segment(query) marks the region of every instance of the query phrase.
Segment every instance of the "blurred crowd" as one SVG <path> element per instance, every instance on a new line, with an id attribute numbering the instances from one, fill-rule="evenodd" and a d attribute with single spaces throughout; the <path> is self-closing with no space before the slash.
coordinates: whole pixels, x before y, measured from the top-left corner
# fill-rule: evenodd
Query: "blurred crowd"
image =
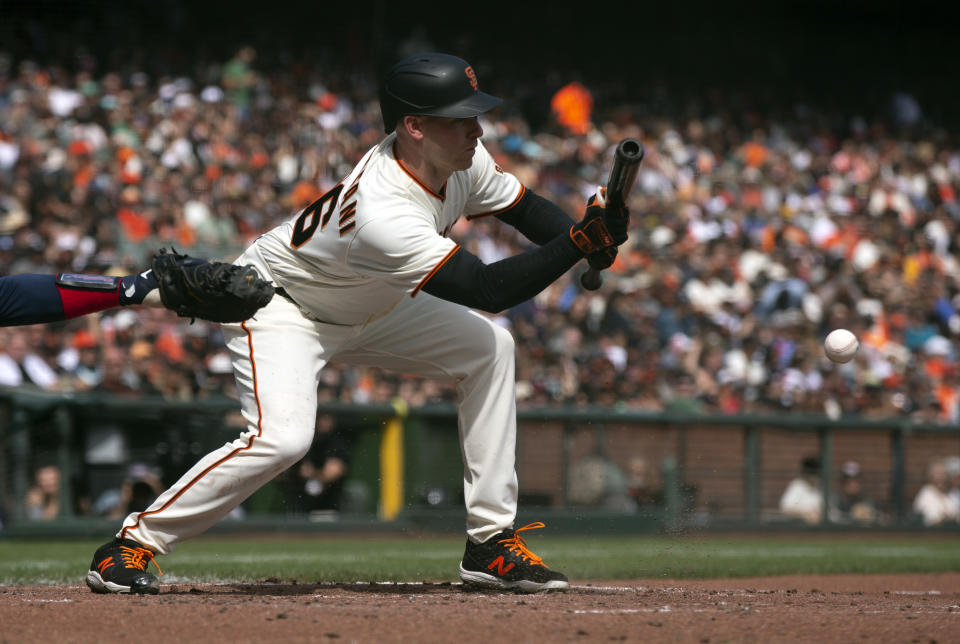
<path id="1" fill-rule="evenodd" d="M 594 101 L 590 87 L 545 77 L 549 119 L 536 120 L 523 113 L 533 92 L 482 119 L 485 144 L 503 168 L 577 218 L 610 168 L 614 145 L 628 135 L 642 141 L 646 154 L 630 203 L 631 237 L 596 293 L 579 287 L 579 266 L 530 301 L 494 317 L 518 339 L 517 390 L 520 405 L 600 405 L 642 410 L 672 409 L 708 413 L 790 411 L 957 422 L 960 409 L 957 339 L 960 327 L 956 228 L 960 215 L 960 153 L 956 136 L 928 121 L 916 99 L 901 93 L 877 113 L 844 112 L 809 104 L 757 104 L 749 96 L 708 92 L 659 95 L 645 103 Z M 264 66 L 252 47 L 242 47 L 231 59 L 199 66 L 191 76 L 153 76 L 141 71 L 99 72 L 96 61 L 81 58 L 75 71 L 0 55 L 0 274 L 65 271 L 124 275 L 141 269 L 160 245 L 215 259 L 232 259 L 250 240 L 298 211 L 342 179 L 365 152 L 383 137 L 374 77 L 323 65 Z M 229 360 L 216 326 L 176 318 L 169 311 L 124 309 L 58 324 L 0 330 L 0 384 L 66 391 L 102 390 L 124 395 L 154 394 L 182 400 L 233 394 Z M 322 376 L 321 399 L 361 402 L 403 398 L 413 405 L 454 398 L 450 384 L 333 365 Z M 459 224 L 451 235 L 488 263 L 523 250 L 528 244 L 516 231 L 492 218 Z M 822 356 L 821 339 L 838 326 L 858 334 L 863 348 L 849 364 L 835 365 Z"/>

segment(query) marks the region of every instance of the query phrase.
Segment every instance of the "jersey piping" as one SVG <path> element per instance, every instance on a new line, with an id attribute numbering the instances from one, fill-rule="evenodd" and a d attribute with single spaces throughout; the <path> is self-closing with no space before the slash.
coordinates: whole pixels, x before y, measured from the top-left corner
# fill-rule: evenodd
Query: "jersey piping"
<path id="1" fill-rule="evenodd" d="M 259 392 L 252 334 L 245 321 L 240 324 L 248 336 L 249 353 L 253 379 L 253 392 L 256 403 L 258 416 L 257 423 L 257 433 L 251 435 L 246 445 L 235 449 L 205 469 L 197 475 L 159 508 L 151 511 L 144 511 L 138 514 L 133 525 L 123 527 L 120 533 L 121 538 L 126 538 L 127 531 L 136 529 L 145 517 L 161 513 L 169 507 L 210 472 L 239 454 L 252 448 L 255 442 L 263 433 L 263 415 Z"/>
<path id="2" fill-rule="evenodd" d="M 415 298 L 417 294 L 438 271 L 455 253 L 459 251 L 461 247 L 457 245 L 447 253 L 447 255 L 423 278 L 411 292 L 410 296 Z"/>
<path id="3" fill-rule="evenodd" d="M 441 201 L 445 201 L 446 181 L 441 188 L 440 193 L 435 192 L 419 179 L 396 154 L 396 144 L 394 141 L 393 152 L 393 157 L 405 174 L 406 174 L 419 186 L 430 195 Z"/>

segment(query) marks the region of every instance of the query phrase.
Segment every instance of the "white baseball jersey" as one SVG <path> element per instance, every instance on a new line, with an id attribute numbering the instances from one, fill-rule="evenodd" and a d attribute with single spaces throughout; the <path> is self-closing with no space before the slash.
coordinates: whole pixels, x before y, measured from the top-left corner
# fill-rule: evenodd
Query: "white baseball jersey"
<path id="1" fill-rule="evenodd" d="M 430 277 L 458 247 L 447 235 L 461 214 L 470 218 L 504 211 L 520 199 L 525 189 L 514 176 L 502 170 L 479 141 L 471 168 L 453 173 L 439 195 L 420 182 L 394 154 L 395 133 L 370 150 L 344 181 L 299 214 L 259 238 L 243 260 L 251 260 L 260 271 L 289 294 L 307 312 L 323 322 L 347 325 L 363 324 L 392 310 L 404 295 L 414 297 Z"/>

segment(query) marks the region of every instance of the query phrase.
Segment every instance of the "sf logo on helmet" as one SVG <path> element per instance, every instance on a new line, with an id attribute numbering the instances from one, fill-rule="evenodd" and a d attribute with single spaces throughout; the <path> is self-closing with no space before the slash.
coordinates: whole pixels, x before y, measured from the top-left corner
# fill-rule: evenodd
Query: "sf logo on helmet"
<path id="1" fill-rule="evenodd" d="M 474 91 L 479 91 L 478 82 L 477 78 L 472 66 L 468 66 L 464 70 Z"/>

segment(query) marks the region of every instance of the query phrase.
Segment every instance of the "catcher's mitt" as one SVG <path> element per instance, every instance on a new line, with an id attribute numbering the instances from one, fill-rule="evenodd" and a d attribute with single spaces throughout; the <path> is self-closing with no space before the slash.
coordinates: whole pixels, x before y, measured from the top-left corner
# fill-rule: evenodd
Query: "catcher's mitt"
<path id="1" fill-rule="evenodd" d="M 182 317 L 198 318 L 216 322 L 239 322 L 250 318 L 258 310 L 269 302 L 275 292 L 275 288 L 259 276 L 252 265 L 243 266 L 195 258 L 162 248 L 152 259 L 152 269 L 159 285 L 160 296 L 164 306 Z"/>

